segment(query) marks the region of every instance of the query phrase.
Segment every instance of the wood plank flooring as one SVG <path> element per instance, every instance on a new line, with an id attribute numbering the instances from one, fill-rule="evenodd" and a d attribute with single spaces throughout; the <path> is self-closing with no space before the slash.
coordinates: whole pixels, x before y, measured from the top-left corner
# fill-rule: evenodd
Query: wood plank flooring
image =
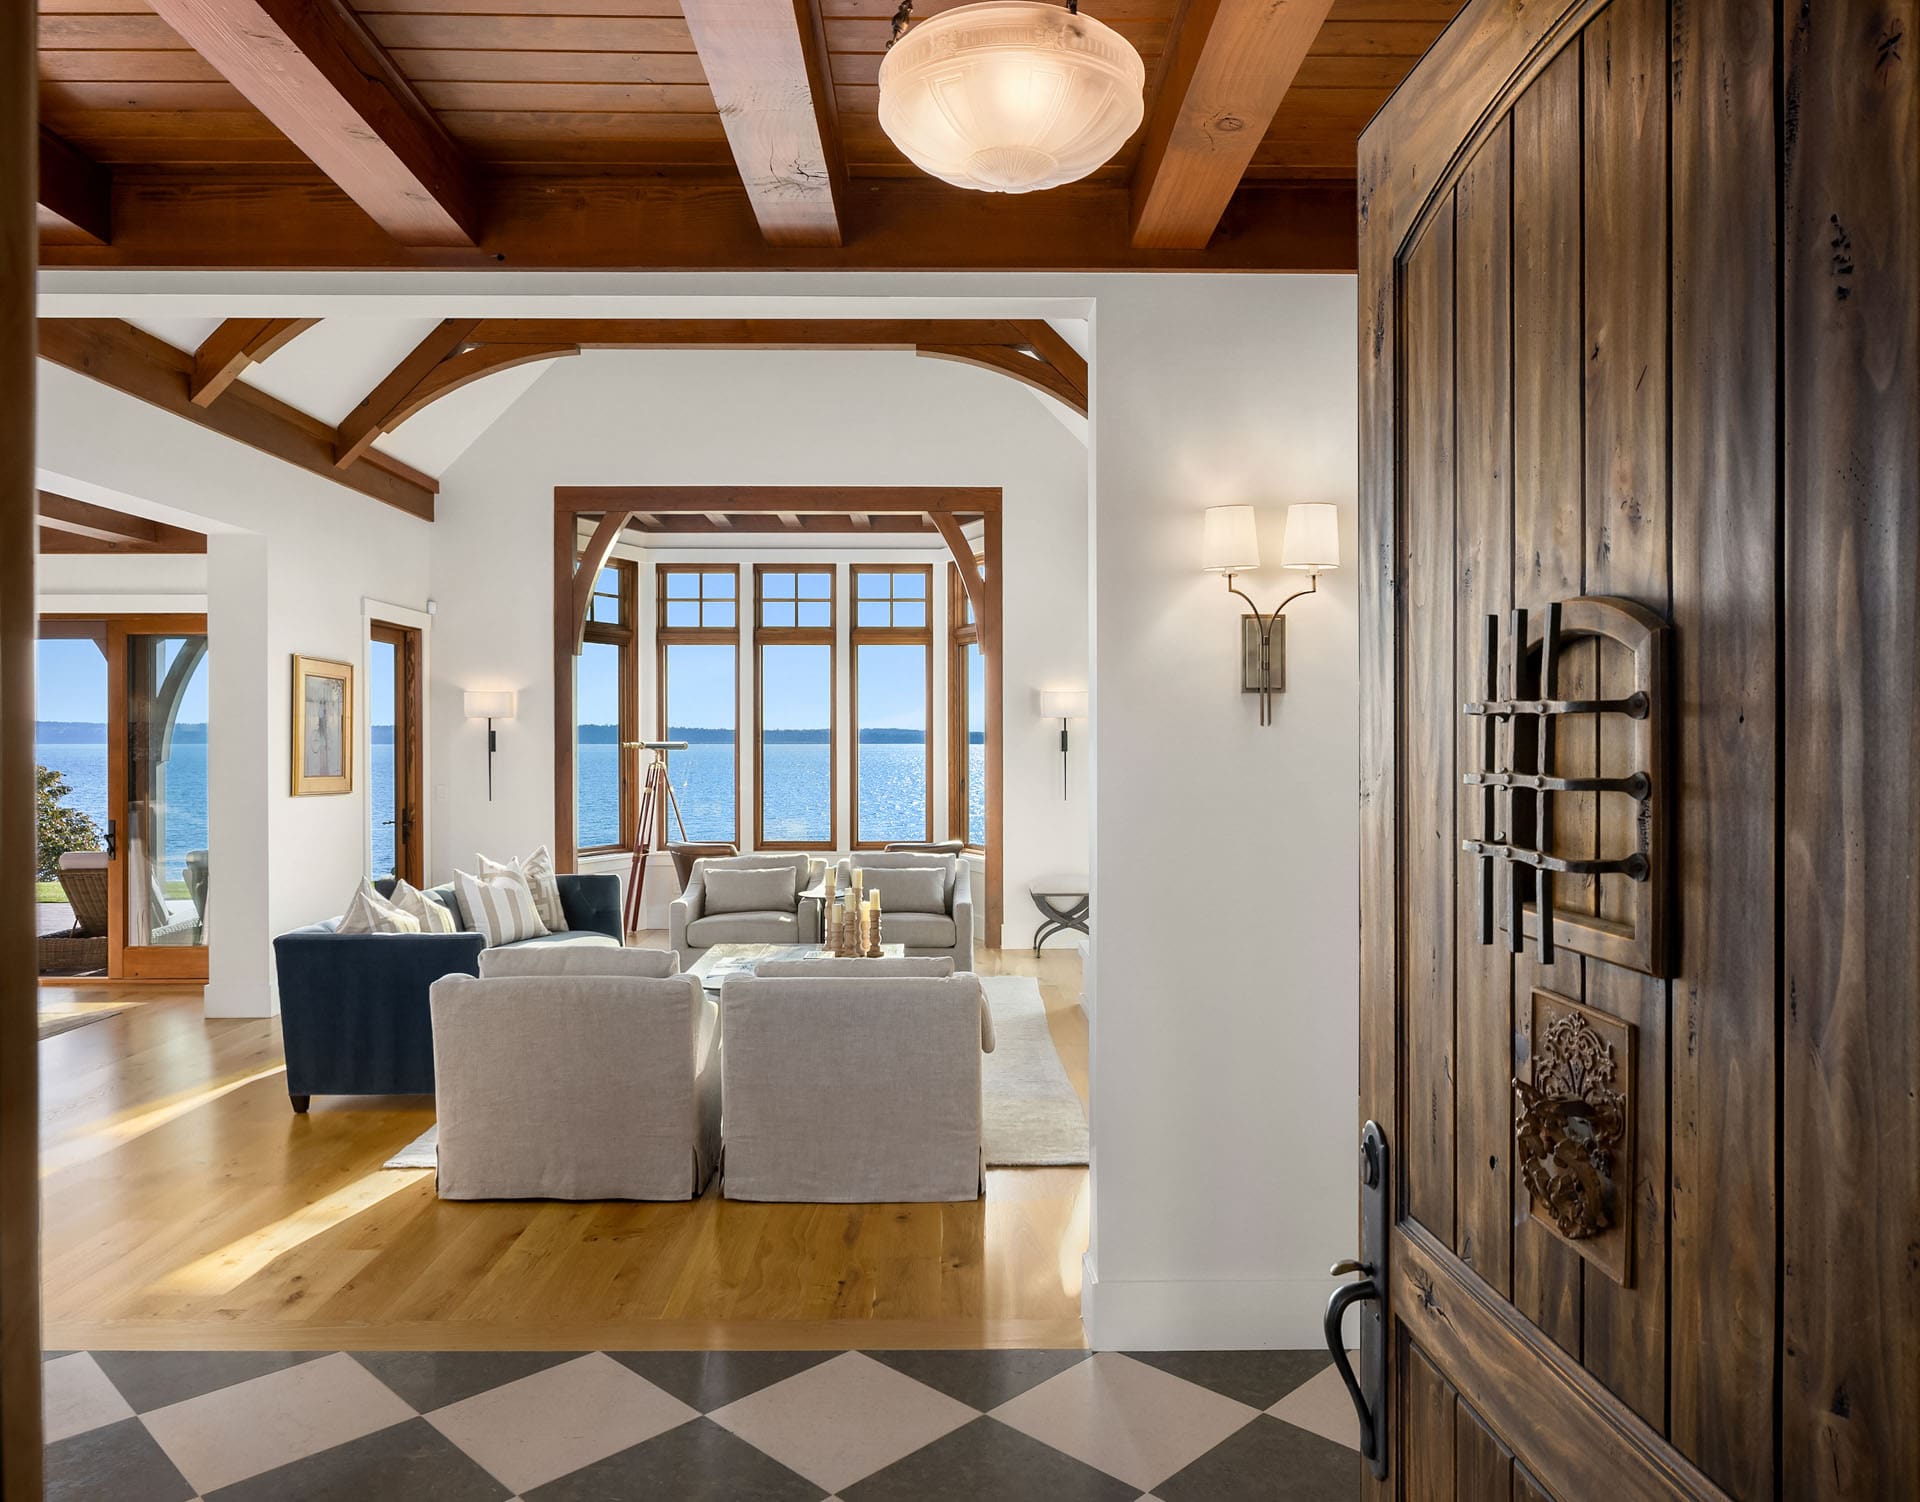
<path id="1" fill-rule="evenodd" d="M 426 1098 L 316 1098 L 309 1116 L 289 1111 L 277 1021 L 202 1019 L 198 987 L 63 990 L 61 1001 L 131 1004 L 121 1015 L 41 1042 L 44 1339 L 47 1349 L 629 1349 L 1080 1346 L 1080 1269 L 1088 1232 L 1086 1169 L 989 1170 L 987 1195 L 967 1205 L 775 1205 L 725 1201 L 712 1189 L 696 1203 L 439 1202 L 429 1172 L 384 1170 L 380 1164 L 432 1122 Z M 1057 1048 L 1084 1101 L 1087 1087 L 1087 1025 L 1077 1006 L 1081 967 L 1072 950 L 1051 950 L 1037 963 L 1029 952 L 980 952 L 980 971 L 1037 976 Z"/>

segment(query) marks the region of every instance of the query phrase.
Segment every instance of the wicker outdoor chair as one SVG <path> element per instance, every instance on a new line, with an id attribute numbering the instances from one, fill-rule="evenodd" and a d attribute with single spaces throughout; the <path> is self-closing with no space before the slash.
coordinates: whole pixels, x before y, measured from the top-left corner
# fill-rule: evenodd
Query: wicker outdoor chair
<path id="1" fill-rule="evenodd" d="M 63 853 L 55 875 L 74 914 L 75 922 L 67 931 L 38 937 L 38 971 L 43 974 L 72 974 L 103 970 L 107 967 L 108 893 L 108 865 L 105 851 Z"/>

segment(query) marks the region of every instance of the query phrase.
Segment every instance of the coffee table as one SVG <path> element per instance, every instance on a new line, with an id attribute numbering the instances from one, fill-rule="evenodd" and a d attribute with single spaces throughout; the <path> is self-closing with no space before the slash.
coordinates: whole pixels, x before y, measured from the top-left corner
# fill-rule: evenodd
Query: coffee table
<path id="1" fill-rule="evenodd" d="M 722 943 L 709 947 L 685 973 L 697 977 L 705 990 L 718 991 L 727 975 L 754 974 L 760 962 L 768 960 L 792 960 L 834 958 L 831 952 L 819 944 L 766 944 Z M 905 958 L 907 946 L 899 943 L 883 944 L 881 958 Z"/>

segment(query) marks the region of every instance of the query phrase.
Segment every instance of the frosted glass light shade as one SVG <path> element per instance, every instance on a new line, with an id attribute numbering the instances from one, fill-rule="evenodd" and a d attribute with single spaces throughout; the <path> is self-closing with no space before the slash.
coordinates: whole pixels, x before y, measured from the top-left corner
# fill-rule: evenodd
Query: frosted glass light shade
<path id="1" fill-rule="evenodd" d="M 512 691 L 465 691 L 464 696 L 464 715 L 471 719 L 514 719 L 516 711 L 516 693 Z"/>
<path id="2" fill-rule="evenodd" d="M 1248 505 L 1227 505 L 1207 508 L 1204 513 L 1204 530 L 1202 546 L 1202 570 L 1224 573 L 1243 573 L 1259 568 L 1260 558 L 1254 508 Z"/>
<path id="3" fill-rule="evenodd" d="M 1289 505 L 1281 562 L 1283 568 L 1316 573 L 1339 567 L 1338 507 L 1330 503 L 1301 503 Z"/>
<path id="4" fill-rule="evenodd" d="M 1145 71 L 1141 56 L 1123 37 L 1096 19 L 1036 0 L 986 0 L 940 13 L 914 25 L 886 54 L 879 71 L 879 121 L 884 132 L 916 166 L 951 185 L 979 191 L 1021 193 L 1048 189 L 1083 178 L 1111 159 L 1143 119 Z"/>
<path id="5" fill-rule="evenodd" d="M 1043 690 L 1039 693 L 1041 717 L 1047 719 L 1081 719 L 1087 717 L 1089 709 L 1089 697 L 1086 690 Z"/>

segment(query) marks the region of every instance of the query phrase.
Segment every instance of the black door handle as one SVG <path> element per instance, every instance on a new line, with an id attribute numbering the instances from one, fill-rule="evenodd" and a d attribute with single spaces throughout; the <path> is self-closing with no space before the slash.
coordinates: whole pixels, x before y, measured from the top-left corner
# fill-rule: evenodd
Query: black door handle
<path id="1" fill-rule="evenodd" d="M 115 859 L 117 852 L 117 834 L 115 822 L 111 818 L 107 822 L 104 840 L 104 848 L 109 860 Z"/>
<path id="2" fill-rule="evenodd" d="M 1389 1448 L 1385 1362 L 1389 1201 L 1392 1180 L 1388 1145 L 1379 1124 L 1368 1120 L 1361 1131 L 1361 1249 L 1359 1258 L 1336 1263 L 1330 1275 L 1338 1278 L 1359 1272 L 1360 1280 L 1339 1286 L 1330 1296 L 1323 1322 L 1327 1348 L 1353 1403 L 1359 1420 L 1361 1452 L 1375 1478 L 1387 1477 Z M 1356 1375 L 1342 1336 L 1342 1321 L 1348 1309 L 1356 1305 L 1367 1305 L 1359 1317 L 1360 1372 Z"/>
<path id="3" fill-rule="evenodd" d="M 1342 1285 L 1330 1296 L 1324 1320 L 1324 1334 L 1328 1349 L 1356 1410 L 1360 1428 L 1360 1451 L 1371 1463 L 1382 1458 L 1377 1441 L 1376 1415 L 1361 1387 L 1347 1354 L 1342 1333 L 1342 1323 L 1346 1310 L 1355 1303 L 1380 1300 L 1381 1292 L 1370 1265 L 1345 1260 L 1331 1269 L 1334 1277 L 1356 1270 L 1368 1275 L 1357 1282 Z M 1383 1465 L 1375 1471 L 1376 1476 L 1385 1474 Z"/>

